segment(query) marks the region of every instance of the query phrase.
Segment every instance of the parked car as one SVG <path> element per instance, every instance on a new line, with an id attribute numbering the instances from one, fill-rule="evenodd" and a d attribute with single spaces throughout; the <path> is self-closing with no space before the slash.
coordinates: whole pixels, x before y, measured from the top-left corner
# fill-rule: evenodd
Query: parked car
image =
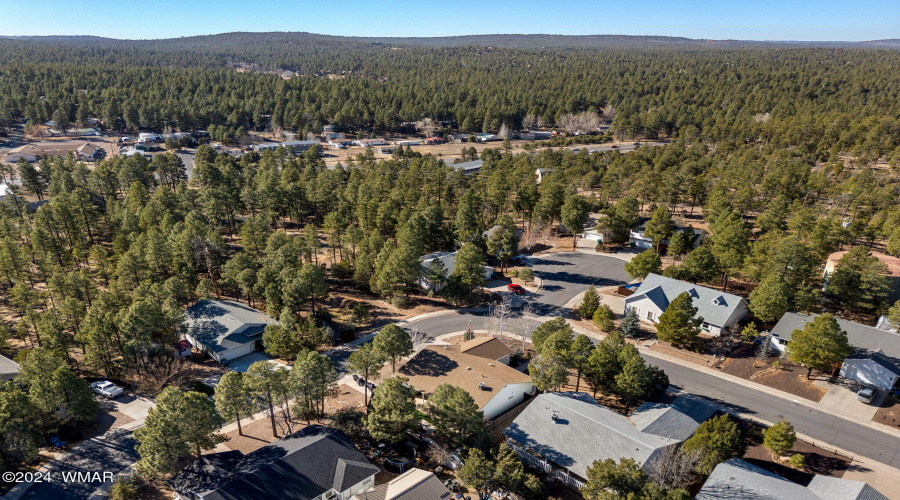
<path id="1" fill-rule="evenodd" d="M 517 255 L 518 256 L 511 257 L 509 260 L 509 264 L 516 266 L 525 266 L 526 264 L 525 258 L 523 256 Z"/>
<path id="2" fill-rule="evenodd" d="M 610 148 L 616 149 L 620 146 L 616 145 L 611 145 Z"/>
<path id="3" fill-rule="evenodd" d="M 857 393 L 857 399 L 862 402 L 868 404 L 872 402 L 875 396 L 876 392 L 875 388 L 869 387 L 862 387 Z"/>
<path id="4" fill-rule="evenodd" d="M 507 285 L 508 290 L 518 295 L 524 294 L 527 290 L 519 284 L 511 283 Z"/>
<path id="5" fill-rule="evenodd" d="M 123 389 L 108 381 L 98 381 L 90 384 L 92 391 L 99 395 L 103 396 L 109 399 L 112 399 L 121 395 L 124 393 Z"/>

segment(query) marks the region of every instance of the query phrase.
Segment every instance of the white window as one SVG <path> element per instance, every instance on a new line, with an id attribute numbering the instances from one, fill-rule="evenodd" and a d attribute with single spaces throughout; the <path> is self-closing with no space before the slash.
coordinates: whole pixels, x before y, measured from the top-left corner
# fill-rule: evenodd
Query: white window
<path id="1" fill-rule="evenodd" d="M 647 314 L 647 319 L 652 321 L 654 319 L 654 315 L 652 311 L 648 311 Z"/>
<path id="2" fill-rule="evenodd" d="M 704 331 L 710 331 L 710 324 L 705 322 L 703 324 L 702 322 L 701 329 Z"/>

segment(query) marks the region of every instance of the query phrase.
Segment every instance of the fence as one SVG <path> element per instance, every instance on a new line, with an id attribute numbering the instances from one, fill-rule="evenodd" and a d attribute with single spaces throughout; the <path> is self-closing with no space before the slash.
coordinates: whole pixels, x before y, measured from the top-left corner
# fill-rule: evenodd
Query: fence
<path id="1" fill-rule="evenodd" d="M 565 472 L 555 467 L 551 464 L 529 453 L 517 445 L 512 440 L 507 440 L 507 444 L 519 455 L 521 459 L 534 468 L 541 470 L 561 480 L 568 485 L 580 489 L 586 485 Z"/>

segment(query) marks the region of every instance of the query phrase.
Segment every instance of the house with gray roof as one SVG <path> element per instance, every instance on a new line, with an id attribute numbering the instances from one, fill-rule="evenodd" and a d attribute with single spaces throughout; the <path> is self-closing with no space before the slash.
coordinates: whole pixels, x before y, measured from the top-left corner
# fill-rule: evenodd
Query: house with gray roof
<path id="1" fill-rule="evenodd" d="M 16 376 L 20 369 L 20 365 L 12 360 L 0 354 L 0 381 L 4 381 L 11 380 Z"/>
<path id="2" fill-rule="evenodd" d="M 388 482 L 377 486 L 364 493 L 354 496 L 351 500 L 448 500 L 454 496 L 444 485 L 439 478 L 432 473 L 418 468 L 411 468 L 406 472 Z"/>
<path id="3" fill-rule="evenodd" d="M 741 297 L 709 288 L 651 273 L 644 280 L 634 294 L 625 299 L 625 311 L 635 310 L 642 321 L 654 324 L 658 322 L 659 317 L 667 308 L 670 302 L 681 293 L 686 292 L 690 295 L 694 306 L 698 309 L 697 317 L 704 319 L 701 326 L 704 333 L 716 336 L 721 335 L 722 331 L 742 321 L 748 314 L 748 303 Z"/>
<path id="4" fill-rule="evenodd" d="M 839 326 L 847 335 L 848 342 L 855 349 L 844 361 L 841 367 L 840 376 L 882 389 L 889 389 L 895 386 L 900 378 L 900 334 L 835 317 Z M 813 320 L 817 315 L 807 315 L 796 313 L 786 313 L 770 331 L 772 347 L 784 353 L 794 332 L 805 328 L 806 324 Z"/>
<path id="5" fill-rule="evenodd" d="M 562 470 L 576 479 L 569 484 L 585 483 L 588 468 L 597 460 L 630 458 L 649 471 L 655 462 L 690 436 L 701 423 L 717 413 L 714 406 L 694 397 L 681 396 L 671 405 L 648 403 L 641 406 L 629 418 L 598 404 L 595 399 L 584 393 L 549 393 L 538 395 L 504 432 L 511 446 L 529 463 L 546 471 L 549 467 Z"/>
<path id="6" fill-rule="evenodd" d="M 176 492 L 176 500 L 254 500 L 264 498 L 277 498 L 283 500 L 314 500 L 325 499 L 346 500 L 375 486 L 375 476 L 381 469 L 371 464 L 341 430 L 318 425 L 312 425 L 241 457 L 235 457 L 234 451 L 205 455 L 170 480 L 170 484 Z"/>
<path id="7" fill-rule="evenodd" d="M 435 261 L 439 261 L 444 270 L 444 278 L 448 277 L 452 272 L 454 268 L 455 259 L 457 252 L 436 252 L 422 256 L 420 259 L 420 265 L 422 272 L 419 279 L 419 286 L 425 290 L 433 290 L 437 292 L 441 291 L 446 283 L 432 283 L 427 276 L 427 271 L 430 265 Z M 490 279 L 493 274 L 493 268 L 489 266 L 484 266 L 483 269 L 485 279 Z"/>
<path id="8" fill-rule="evenodd" d="M 229 300 L 202 300 L 187 309 L 185 315 L 186 338 L 195 347 L 222 363 L 226 363 L 231 360 L 264 349 L 262 342 L 262 333 L 267 325 L 277 324 L 277 321 L 258 310 L 241 303 Z"/>
<path id="9" fill-rule="evenodd" d="M 807 488 L 740 459 L 731 459 L 717 465 L 696 496 L 694 500 L 730 500 L 734 499 L 749 500 L 887 500 L 887 498 L 866 483 L 824 476 L 815 476 Z"/>
<path id="10" fill-rule="evenodd" d="M 483 160 L 478 159 L 470 161 L 450 164 L 449 166 L 457 170 L 462 172 L 467 175 L 479 172 L 483 165 Z"/>

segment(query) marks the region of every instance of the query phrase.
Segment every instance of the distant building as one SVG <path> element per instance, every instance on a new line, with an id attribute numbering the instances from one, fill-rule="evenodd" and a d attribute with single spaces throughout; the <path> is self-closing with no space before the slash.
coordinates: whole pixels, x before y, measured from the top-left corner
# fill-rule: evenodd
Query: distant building
<path id="1" fill-rule="evenodd" d="M 835 318 L 840 328 L 846 332 L 849 344 L 854 348 L 853 353 L 844 360 L 841 366 L 840 375 L 845 378 L 883 389 L 890 389 L 896 386 L 900 375 L 900 336 L 899 334 L 839 318 Z M 790 312 L 785 314 L 771 330 L 771 346 L 778 351 L 785 352 L 794 332 L 802 329 L 817 316 L 811 316 Z"/>
<path id="2" fill-rule="evenodd" d="M 399 140 L 394 142 L 395 145 L 400 146 L 414 146 L 419 145 L 423 142 L 422 141 L 417 139 L 414 139 L 410 140 Z"/>
<path id="3" fill-rule="evenodd" d="M 235 301 L 227 300 L 202 300 L 185 310 L 186 339 L 196 348 L 208 354 L 222 364 L 253 352 L 265 350 L 262 341 L 262 333 L 267 325 L 276 324 L 278 322 L 260 311 Z"/>
<path id="4" fill-rule="evenodd" d="M 451 347 L 457 349 L 463 354 L 475 356 L 487 359 L 509 365 L 511 355 L 514 352 L 499 339 L 495 337 L 475 337 L 473 339 Z"/>
<path id="5" fill-rule="evenodd" d="M 470 354 L 461 353 L 456 346 L 429 345 L 418 352 L 397 371 L 398 375 L 409 378 L 408 384 L 419 391 L 419 397 L 426 401 L 439 385 L 447 383 L 460 387 L 470 394 L 486 420 L 492 420 L 521 404 L 537 392 L 529 376 L 498 361 Z"/>
<path id="6" fill-rule="evenodd" d="M 457 163 L 453 163 L 448 165 L 456 170 L 461 171 L 467 175 L 473 174 L 479 172 L 483 165 L 483 160 L 473 160 L 465 162 Z"/>
<path id="7" fill-rule="evenodd" d="M 637 229 L 630 230 L 629 235 L 629 244 L 637 248 L 649 249 L 657 247 L 653 244 L 653 240 L 645 235 L 646 220 L 644 223 Z M 692 248 L 698 248 L 708 233 L 700 229 L 692 228 L 691 230 L 693 234 L 692 239 Z M 667 247 L 670 243 L 667 238 L 661 242 L 661 247 Z M 688 230 L 688 228 L 676 227 L 675 230 L 680 231 Z"/>
<path id="8" fill-rule="evenodd" d="M 66 144 L 52 143 L 37 143 L 24 145 L 7 151 L 3 156 L 2 161 L 10 163 L 15 163 L 22 157 L 29 162 L 34 162 L 43 157 L 55 157 L 73 155 L 77 160 L 84 161 L 92 161 L 102 157 L 103 149 L 93 144 L 86 142 L 81 143 L 70 143 Z"/>
<path id="9" fill-rule="evenodd" d="M 371 464 L 341 430 L 314 424 L 245 455 L 237 451 L 207 454 L 198 458 L 169 481 L 176 493 L 176 500 L 253 500 L 267 498 L 286 500 L 347 500 L 372 488 L 375 484 L 375 475 L 382 469 Z"/>
<path id="10" fill-rule="evenodd" d="M 476 141 L 484 143 L 485 142 L 496 141 L 501 139 L 497 135 L 488 133 L 480 133 L 476 135 Z"/>
<path id="11" fill-rule="evenodd" d="M 548 131 L 544 131 L 530 130 L 532 131 L 524 132 L 519 134 L 519 139 L 532 141 L 539 140 L 548 140 L 552 138 L 552 132 Z"/>
<path id="12" fill-rule="evenodd" d="M 703 332 L 716 336 L 721 335 L 722 331 L 743 320 L 748 315 L 748 305 L 742 297 L 705 287 L 651 273 L 644 280 L 636 292 L 625 299 L 625 312 L 634 309 L 643 322 L 657 323 L 661 314 L 667 309 L 671 301 L 684 291 L 692 297 L 693 306 L 698 309 L 697 316 L 703 319 L 701 327 Z"/>
<path id="13" fill-rule="evenodd" d="M 281 143 L 282 146 L 293 150 L 295 154 L 301 153 L 306 151 L 311 148 L 317 145 L 317 141 L 313 140 L 304 140 L 300 141 L 286 141 Z"/>
<path id="14" fill-rule="evenodd" d="M 469 138 L 473 135 L 471 134 L 450 134 L 447 139 L 451 142 L 460 143 L 467 142 Z"/>
<path id="15" fill-rule="evenodd" d="M 679 396 L 671 405 L 651 403 L 642 404 L 629 418 L 598 404 L 590 395 L 583 393 L 546 393 L 537 396 L 504 431 L 509 443 L 524 461 L 534 467 L 547 471 L 548 466 L 565 472 L 559 477 L 573 487 L 582 487 L 587 481 L 587 470 L 595 461 L 631 459 L 644 469 L 649 471 L 670 450 L 676 449 L 680 443 L 692 436 L 699 425 L 717 412 L 715 407 L 699 399 L 688 396 Z"/>
<path id="16" fill-rule="evenodd" d="M 371 139 L 359 139 L 354 141 L 357 146 L 364 147 L 371 147 L 385 145 L 388 143 L 384 139 L 376 138 Z"/>
<path id="17" fill-rule="evenodd" d="M 828 476 L 816 475 L 806 487 L 783 478 L 778 475 L 751 464 L 743 460 L 734 458 L 717 465 L 697 494 L 694 500 L 872 500 L 889 500 L 866 483 Z"/>
<path id="18" fill-rule="evenodd" d="M 394 153 L 396 149 L 397 148 L 391 147 L 382 147 L 378 149 L 378 152 L 382 154 L 386 154 L 390 155 Z"/>
<path id="19" fill-rule="evenodd" d="M 537 184 L 541 184 L 543 180 L 548 174 L 553 172 L 553 169 L 539 168 L 535 170 L 536 176 L 536 182 Z"/>
<path id="20" fill-rule="evenodd" d="M 440 137 L 431 137 L 426 139 L 425 139 L 424 143 L 427 145 L 437 145 L 442 144 L 446 142 L 446 140 Z"/>
<path id="21" fill-rule="evenodd" d="M 274 150 L 281 146 L 281 144 L 273 142 L 265 142 L 267 143 L 256 144 L 252 146 L 252 149 L 257 152 L 270 151 Z"/>
<path id="22" fill-rule="evenodd" d="M 890 304 L 900 299 L 900 258 L 891 256 L 880 252 L 870 251 L 869 254 L 875 257 L 886 265 L 887 273 L 883 276 L 887 277 L 890 289 L 889 298 Z M 823 277 L 823 287 L 827 285 L 830 275 L 834 273 L 836 267 L 839 261 L 849 251 L 840 251 L 832 253 L 828 256 L 824 270 Z"/>

